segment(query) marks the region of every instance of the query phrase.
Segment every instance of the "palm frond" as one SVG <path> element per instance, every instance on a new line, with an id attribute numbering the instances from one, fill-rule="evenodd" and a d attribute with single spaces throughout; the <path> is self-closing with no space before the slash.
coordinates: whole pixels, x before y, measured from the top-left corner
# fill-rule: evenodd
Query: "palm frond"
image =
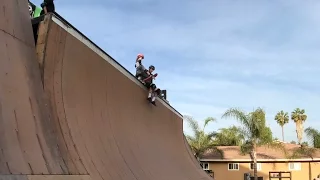
<path id="1" fill-rule="evenodd" d="M 305 133 L 308 135 L 312 136 L 316 134 L 320 134 L 320 132 L 317 130 L 311 127 L 309 127 L 305 129 Z"/>
<path id="2" fill-rule="evenodd" d="M 186 138 L 189 143 L 194 142 L 197 140 L 193 137 L 189 135 L 185 135 Z"/>
<path id="3" fill-rule="evenodd" d="M 285 157 L 289 157 L 289 153 L 287 149 L 283 143 L 282 142 L 278 142 L 272 141 L 273 142 L 268 142 L 263 145 L 265 146 L 272 149 L 278 150 L 278 151 L 283 153 L 285 156 Z"/>
<path id="4" fill-rule="evenodd" d="M 216 133 L 214 137 L 214 140 L 217 145 L 224 146 L 238 146 L 242 144 L 245 138 L 245 133 L 242 132 L 242 128 L 240 127 L 234 126 L 230 126 L 232 127 L 218 129 L 220 131 Z"/>
<path id="5" fill-rule="evenodd" d="M 193 117 L 189 116 L 184 116 L 184 119 L 187 120 L 187 121 L 194 132 L 195 131 L 200 131 L 200 129 L 198 123 Z"/>
<path id="6" fill-rule="evenodd" d="M 184 118 L 188 123 L 190 127 L 193 132 L 196 139 L 198 139 L 200 135 L 201 134 L 199 134 L 201 130 L 200 129 L 198 122 L 194 119 L 193 118 L 193 117 L 185 115 Z"/>
<path id="7" fill-rule="evenodd" d="M 250 139 L 251 138 L 251 134 L 249 130 L 249 129 L 241 127 L 240 129 L 239 127 L 239 132 L 241 133 L 239 133 L 241 138 L 246 139 Z"/>
<path id="8" fill-rule="evenodd" d="M 294 152 L 290 155 L 292 156 L 289 156 L 289 159 L 300 158 L 306 157 L 310 158 L 314 158 L 315 154 L 316 156 L 317 148 L 314 148 L 301 146 L 301 147 L 298 148 L 292 151 Z"/>
<path id="9" fill-rule="evenodd" d="M 235 108 L 231 108 L 227 110 L 222 116 L 222 118 L 234 118 L 239 121 L 239 122 L 245 126 L 245 128 L 249 128 L 250 127 L 250 123 L 248 117 L 245 113 L 246 112 L 244 112 L 239 109 Z"/>
<path id="10" fill-rule="evenodd" d="M 296 124 L 296 122 L 300 122 L 300 123 L 305 121 L 307 119 L 307 115 L 303 114 L 305 113 L 305 110 L 304 109 L 296 108 L 291 114 L 291 118 Z"/>
<path id="11" fill-rule="evenodd" d="M 315 140 L 315 136 L 316 137 L 320 135 L 320 132 L 317 130 L 311 127 L 309 127 L 304 130 L 308 138 L 313 142 Z"/>
<path id="12" fill-rule="evenodd" d="M 220 133 L 218 133 L 214 131 L 215 132 L 209 132 L 207 135 L 210 140 L 214 137 L 215 137 Z"/>
<path id="13" fill-rule="evenodd" d="M 205 120 L 205 121 L 203 129 L 204 130 L 206 126 L 207 126 L 209 122 L 214 122 L 217 120 L 215 118 L 211 117 L 207 117 Z"/>
<path id="14" fill-rule="evenodd" d="M 283 111 L 282 109 L 281 111 L 276 114 L 275 118 L 274 118 L 281 127 L 288 123 L 289 121 L 289 117 L 288 113 Z"/>
<path id="15" fill-rule="evenodd" d="M 206 133 L 204 130 L 200 129 L 198 122 L 195 120 L 190 116 L 184 116 L 184 118 L 189 124 L 194 134 L 194 136 L 192 136 L 186 135 L 186 138 L 190 146 L 196 157 L 201 157 L 208 149 L 213 148 L 215 144 L 214 145 L 213 137 L 218 133 L 214 132 Z M 210 116 L 209 118 L 205 119 L 205 123 L 204 128 L 208 125 L 209 122 L 214 121 L 216 120 Z"/>

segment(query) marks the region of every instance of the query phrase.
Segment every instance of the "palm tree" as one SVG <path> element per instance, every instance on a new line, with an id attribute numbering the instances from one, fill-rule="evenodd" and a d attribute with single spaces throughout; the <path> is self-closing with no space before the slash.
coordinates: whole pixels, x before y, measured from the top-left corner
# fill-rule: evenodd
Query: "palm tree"
<path id="1" fill-rule="evenodd" d="M 193 132 L 193 136 L 187 135 L 186 136 L 188 142 L 194 154 L 197 159 L 201 158 L 206 151 L 211 150 L 215 151 L 223 155 L 223 152 L 217 148 L 213 140 L 213 137 L 218 133 L 214 132 L 205 133 L 205 129 L 210 122 L 214 122 L 217 120 L 211 117 L 206 118 L 205 121 L 204 125 L 201 129 L 197 121 L 190 116 L 184 116 L 184 118 L 189 124 Z"/>
<path id="2" fill-rule="evenodd" d="M 302 145 L 301 144 L 301 143 L 303 136 L 303 124 L 306 120 L 307 119 L 307 115 L 303 114 L 305 113 L 305 110 L 303 109 L 296 108 L 291 114 L 291 119 L 295 122 L 296 126 L 296 130 L 298 142 L 298 144 Z"/>
<path id="3" fill-rule="evenodd" d="M 320 148 L 320 131 L 317 130 L 311 127 L 307 127 L 309 128 L 306 128 L 304 132 L 305 132 L 307 137 L 308 137 L 310 141 L 313 145 L 314 148 Z"/>
<path id="4" fill-rule="evenodd" d="M 254 180 L 258 180 L 257 171 L 257 157 L 256 153 L 257 151 L 257 147 L 262 145 L 266 145 L 270 147 L 279 148 L 283 150 L 284 150 L 284 146 L 280 143 L 274 142 L 273 139 L 268 136 L 264 134 L 268 131 L 264 130 L 267 128 L 265 124 L 265 113 L 263 109 L 259 108 L 252 112 L 247 114 L 245 112 L 235 108 L 230 108 L 223 114 L 222 118 L 227 118 L 232 117 L 239 121 L 242 125 L 243 132 L 245 132 L 246 141 L 243 145 L 242 144 L 240 149 L 242 154 L 250 154 L 251 157 L 253 162 L 254 168 Z"/>
<path id="5" fill-rule="evenodd" d="M 216 135 L 214 140 L 217 145 L 222 146 L 239 146 L 243 144 L 244 140 L 244 136 L 241 128 L 240 128 L 236 126 L 230 126 L 232 127 L 224 128 L 219 129 L 219 131 Z"/>
<path id="6" fill-rule="evenodd" d="M 288 113 L 283 111 L 282 109 L 281 111 L 276 114 L 275 119 L 280 126 L 281 126 L 282 130 L 282 139 L 284 143 L 284 130 L 283 126 L 289 122 L 289 117 Z"/>

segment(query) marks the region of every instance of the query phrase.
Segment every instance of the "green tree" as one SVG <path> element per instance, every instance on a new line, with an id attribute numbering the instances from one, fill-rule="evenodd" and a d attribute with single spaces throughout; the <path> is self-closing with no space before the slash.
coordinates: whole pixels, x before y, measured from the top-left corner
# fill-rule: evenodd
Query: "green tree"
<path id="1" fill-rule="evenodd" d="M 261 143 L 260 141 L 260 144 L 266 144 L 273 141 L 274 138 L 273 137 L 272 131 L 271 131 L 270 127 L 268 127 L 264 125 L 264 128 L 263 128 L 261 133 L 262 135 L 260 139 Z"/>
<path id="2" fill-rule="evenodd" d="M 305 111 L 304 109 L 296 108 L 291 114 L 291 119 L 293 120 L 296 125 L 296 131 L 297 135 L 298 143 L 299 144 L 301 145 L 303 136 L 303 124 L 307 119 L 307 115 L 305 115 Z"/>
<path id="3" fill-rule="evenodd" d="M 281 111 L 276 114 L 275 119 L 280 126 L 281 126 L 282 130 L 282 139 L 284 143 L 284 125 L 288 123 L 289 121 L 289 117 L 288 113 L 283 111 L 282 109 Z"/>
<path id="4" fill-rule="evenodd" d="M 241 110 L 234 108 L 230 108 L 223 114 L 222 118 L 234 118 L 240 122 L 242 126 L 246 141 L 241 147 L 240 149 L 242 154 L 248 154 L 250 155 L 253 162 L 254 168 L 254 180 L 258 180 L 257 173 L 257 147 L 262 145 L 274 148 L 278 148 L 284 150 L 284 146 L 280 143 L 274 142 L 272 139 L 272 135 L 270 140 L 270 136 L 265 135 L 266 130 L 265 119 L 265 113 L 263 109 L 259 108 L 249 113 L 248 114 Z"/>
<path id="5" fill-rule="evenodd" d="M 317 130 L 311 127 L 306 128 L 304 131 L 306 134 L 306 135 L 312 144 L 314 148 L 320 148 L 320 131 Z"/>
<path id="6" fill-rule="evenodd" d="M 205 129 L 210 122 L 215 122 L 216 120 L 215 118 L 209 117 L 204 120 L 204 125 L 201 129 L 197 121 L 190 116 L 184 116 L 184 118 L 189 124 L 193 132 L 193 136 L 187 135 L 186 134 L 186 138 L 194 154 L 197 159 L 201 158 L 205 152 L 209 150 L 213 150 L 219 153 L 223 156 L 223 152 L 217 148 L 213 140 L 213 137 L 218 133 L 214 132 L 210 132 L 206 134 Z"/>
<path id="7" fill-rule="evenodd" d="M 232 127 L 224 128 L 219 129 L 219 132 L 216 134 L 215 139 L 215 143 L 220 146 L 240 146 L 244 141 L 244 136 L 242 130 L 242 129 L 236 126 L 230 126 Z"/>

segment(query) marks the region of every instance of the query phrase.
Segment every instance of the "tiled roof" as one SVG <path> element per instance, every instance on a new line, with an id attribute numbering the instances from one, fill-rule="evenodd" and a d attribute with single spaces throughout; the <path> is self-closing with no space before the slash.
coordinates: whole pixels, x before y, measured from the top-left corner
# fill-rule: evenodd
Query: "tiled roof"
<path id="1" fill-rule="evenodd" d="M 218 153 L 213 151 L 209 151 L 205 153 L 201 159 L 214 159 L 216 160 L 221 159 L 225 160 L 232 159 L 243 159 L 245 160 L 250 159 L 250 155 L 242 155 L 240 152 L 240 147 L 238 146 L 218 146 L 218 150 L 219 149 L 224 152 L 224 156 L 223 157 Z M 269 148 L 265 146 L 266 147 L 258 147 L 257 152 L 257 159 L 287 159 L 283 151 L 279 150 L 280 149 Z M 289 153 L 292 153 L 294 149 L 295 150 L 301 147 L 300 146 L 300 145 L 285 143 L 284 142 L 285 147 Z M 312 157 L 313 158 L 320 158 L 320 149 L 314 153 Z M 307 158 L 311 158 L 307 156 L 299 156 L 301 157 L 296 157 L 300 159 Z"/>

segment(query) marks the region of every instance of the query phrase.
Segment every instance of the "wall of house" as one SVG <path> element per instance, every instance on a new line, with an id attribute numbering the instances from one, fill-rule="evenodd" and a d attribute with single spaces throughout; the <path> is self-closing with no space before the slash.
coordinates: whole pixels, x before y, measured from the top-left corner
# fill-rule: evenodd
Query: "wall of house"
<path id="1" fill-rule="evenodd" d="M 269 172 L 272 171 L 291 171 L 292 180 L 309 180 L 309 162 L 302 162 L 295 165 L 290 166 L 297 169 L 289 169 L 289 163 L 259 163 L 261 164 L 257 166 L 261 168 L 262 169 L 258 169 L 258 174 L 258 176 L 262 176 L 264 180 L 269 180 Z M 253 170 L 250 169 L 250 163 L 239 163 L 239 169 L 237 170 L 229 170 L 228 168 L 229 164 L 224 162 L 222 163 L 209 163 L 209 167 L 208 168 L 214 172 L 214 179 L 217 180 L 243 180 L 244 178 L 244 173 L 250 172 L 253 176 Z M 316 176 L 320 174 L 320 162 L 312 162 L 311 164 L 310 162 L 312 175 L 311 180 L 313 180 Z M 272 179 L 270 180 L 279 180 L 276 178 Z M 285 180 L 287 179 L 282 179 Z"/>

